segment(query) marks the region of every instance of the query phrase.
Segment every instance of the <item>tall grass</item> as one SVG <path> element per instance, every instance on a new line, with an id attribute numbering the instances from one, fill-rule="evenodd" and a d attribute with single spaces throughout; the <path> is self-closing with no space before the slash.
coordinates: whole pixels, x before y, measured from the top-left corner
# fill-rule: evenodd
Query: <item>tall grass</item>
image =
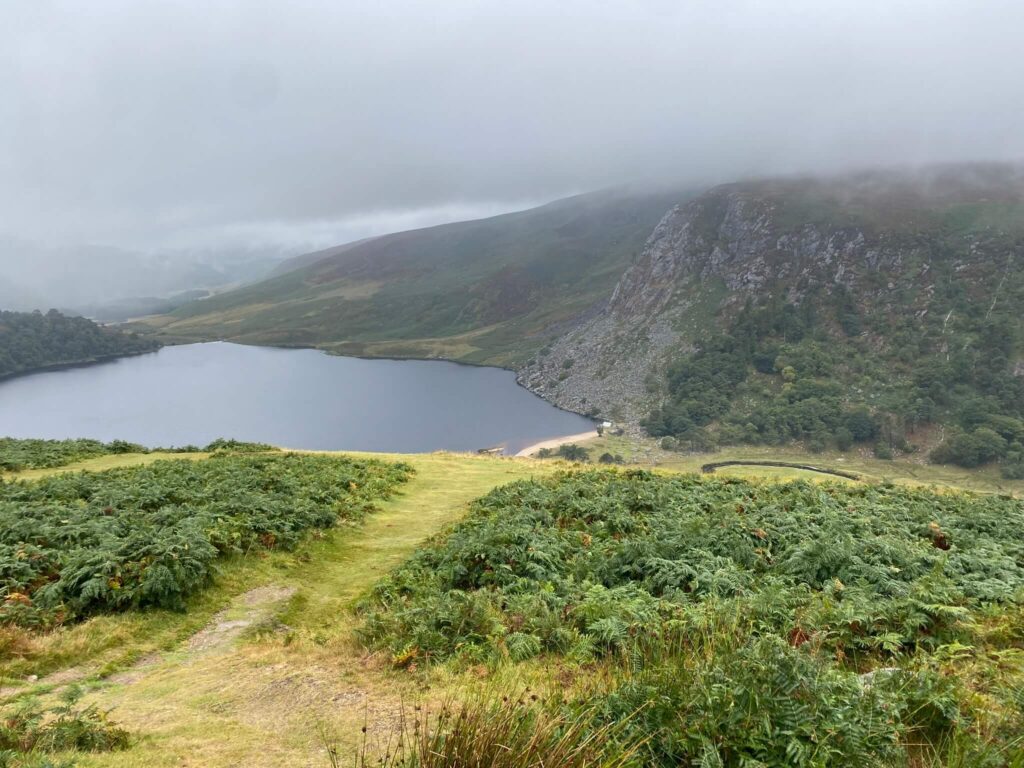
<path id="1" fill-rule="evenodd" d="M 416 706 L 404 712 L 400 725 L 385 744 L 372 745 L 364 730 L 363 744 L 347 761 L 336 746 L 327 744 L 332 768 L 352 765 L 356 768 L 541 768 L 626 768 L 636 765 L 639 744 L 624 746 L 619 739 L 626 722 L 599 724 L 596 712 L 586 707 L 573 709 L 556 702 L 543 702 L 537 695 L 525 690 L 519 693 L 479 692 L 459 702 L 452 700 L 433 709 L 427 706 Z"/>

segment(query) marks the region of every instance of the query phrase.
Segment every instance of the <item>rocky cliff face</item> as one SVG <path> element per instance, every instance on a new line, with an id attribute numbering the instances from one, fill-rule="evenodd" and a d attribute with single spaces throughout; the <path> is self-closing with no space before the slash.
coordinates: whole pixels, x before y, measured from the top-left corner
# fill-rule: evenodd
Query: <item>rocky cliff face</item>
<path id="1" fill-rule="evenodd" d="M 826 300 L 843 285 L 865 311 L 921 319 L 940 308 L 933 300 L 937 283 L 958 282 L 980 302 L 1011 300 L 1008 291 L 993 291 L 1002 273 L 1010 274 L 1014 255 L 1002 234 L 970 231 L 950 237 L 929 212 L 933 203 L 908 196 L 861 201 L 828 197 L 822 189 L 799 195 L 786 186 L 728 185 L 668 211 L 651 234 L 637 262 L 624 273 L 600 313 L 581 322 L 518 372 L 520 383 L 561 407 L 609 418 L 631 427 L 660 399 L 660 382 L 668 357 L 681 352 L 711 324 L 719 323 L 748 300 L 779 296 L 796 303 L 811 292 Z"/>

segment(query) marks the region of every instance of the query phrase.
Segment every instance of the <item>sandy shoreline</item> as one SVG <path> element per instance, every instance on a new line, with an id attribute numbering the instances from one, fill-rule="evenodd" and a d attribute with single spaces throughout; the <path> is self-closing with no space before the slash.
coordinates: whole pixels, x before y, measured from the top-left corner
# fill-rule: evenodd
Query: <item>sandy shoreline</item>
<path id="1" fill-rule="evenodd" d="M 516 453 L 515 456 L 520 457 L 528 457 L 545 448 L 554 449 L 565 444 L 580 442 L 593 439 L 599 436 L 597 430 L 595 429 L 590 431 L 578 434 L 558 437 L 538 442 L 527 447 Z"/>

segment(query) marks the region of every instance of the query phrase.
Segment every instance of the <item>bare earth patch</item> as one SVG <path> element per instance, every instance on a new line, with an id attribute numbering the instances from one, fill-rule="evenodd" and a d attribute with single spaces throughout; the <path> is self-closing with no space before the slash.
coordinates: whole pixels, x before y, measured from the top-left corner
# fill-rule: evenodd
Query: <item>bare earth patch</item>
<path id="1" fill-rule="evenodd" d="M 251 590 L 236 598 L 232 606 L 217 613 L 208 625 L 191 637 L 184 646 L 188 654 L 203 653 L 225 649 L 241 636 L 244 631 L 270 619 L 295 592 L 294 588 L 269 585 Z M 163 653 L 150 653 L 140 659 L 129 668 L 107 678 L 108 682 L 121 685 L 130 685 L 141 680 L 164 660 Z"/>
<path id="2" fill-rule="evenodd" d="M 235 605 L 216 614 L 210 624 L 191 638 L 187 645 L 189 652 L 206 652 L 226 647 L 234 641 L 247 629 L 269 619 L 282 603 L 294 595 L 296 590 L 291 587 L 266 586 L 251 590 L 240 597 Z"/>
<path id="3" fill-rule="evenodd" d="M 542 449 L 556 449 L 563 445 L 591 440 L 600 437 L 596 429 L 588 432 L 578 434 L 553 438 L 535 443 L 519 451 L 516 455 L 518 457 L 527 457 L 532 456 Z"/>

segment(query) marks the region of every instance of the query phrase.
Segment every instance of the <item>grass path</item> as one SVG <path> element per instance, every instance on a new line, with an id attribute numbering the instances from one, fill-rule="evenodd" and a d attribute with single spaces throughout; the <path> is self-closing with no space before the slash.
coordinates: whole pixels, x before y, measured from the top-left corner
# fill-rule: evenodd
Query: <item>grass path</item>
<path id="1" fill-rule="evenodd" d="M 988 466 L 969 470 L 960 467 L 930 464 L 924 455 L 916 454 L 896 460 L 878 460 L 863 446 L 847 452 L 828 451 L 818 454 L 809 453 L 796 445 L 782 446 L 733 446 L 722 448 L 717 453 L 688 454 L 662 450 L 655 439 L 636 439 L 626 436 L 606 435 L 587 442 L 585 446 L 594 458 L 605 452 L 624 456 L 625 463 L 673 472 L 700 473 L 703 464 L 726 461 L 782 461 L 842 470 L 858 474 L 866 482 L 888 481 L 913 487 L 931 487 L 987 493 L 1010 494 L 1024 498 L 1024 481 L 1001 478 L 998 466 Z M 829 479 L 813 472 L 792 468 L 754 466 L 736 466 L 722 468 L 717 473 L 736 477 L 777 481 Z"/>
<path id="2" fill-rule="evenodd" d="M 214 625 L 203 632 L 217 634 L 216 621 L 229 628 L 245 626 L 241 638 L 195 650 L 196 643 L 185 640 L 159 655 L 146 654 L 140 663 L 97 683 L 88 700 L 113 711 L 112 718 L 140 735 L 139 743 L 124 753 L 80 757 L 82 766 L 313 766 L 329 764 L 319 733 L 321 726 L 342 736 L 344 746 L 354 748 L 361 726 L 367 723 L 371 737 L 388 733 L 398 716 L 403 698 L 418 696 L 412 675 L 392 673 L 386 661 L 366 656 L 353 637 L 352 604 L 380 577 L 409 556 L 420 543 L 464 515 L 468 503 L 498 485 L 555 469 L 549 464 L 484 457 L 436 454 L 396 457 L 415 466 L 416 475 L 359 528 L 334 533 L 307 546 L 298 557 L 281 557 L 232 584 L 233 594 L 221 594 Z M 258 604 L 259 616 L 253 614 L 251 594 L 276 591 L 283 597 L 278 605 Z"/>

